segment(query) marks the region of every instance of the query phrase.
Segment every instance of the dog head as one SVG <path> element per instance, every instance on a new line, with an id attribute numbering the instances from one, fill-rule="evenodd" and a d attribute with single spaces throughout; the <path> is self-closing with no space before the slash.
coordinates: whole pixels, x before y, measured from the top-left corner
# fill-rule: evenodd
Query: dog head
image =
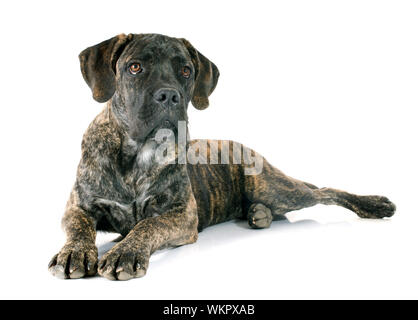
<path id="1" fill-rule="evenodd" d="M 105 102 L 112 99 L 112 110 L 121 124 L 126 127 L 132 139 L 139 141 L 143 141 L 158 128 L 175 127 L 179 121 L 187 121 L 187 105 L 191 101 L 194 107 L 200 110 L 207 108 L 209 104 L 208 98 L 215 88 L 219 75 L 217 67 L 191 45 L 187 40 L 174 38 L 156 34 L 121 34 L 94 46 L 87 48 L 79 54 L 82 75 L 92 91 L 94 99 L 99 102 Z"/>

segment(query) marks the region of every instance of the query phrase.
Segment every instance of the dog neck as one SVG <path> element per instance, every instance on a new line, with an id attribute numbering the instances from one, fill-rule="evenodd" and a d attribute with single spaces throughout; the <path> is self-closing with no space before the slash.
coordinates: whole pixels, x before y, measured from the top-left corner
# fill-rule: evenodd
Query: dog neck
<path id="1" fill-rule="evenodd" d="M 119 159 L 121 163 L 121 167 L 123 171 L 130 171 L 137 167 L 142 174 L 147 172 L 151 173 L 162 169 L 167 165 L 172 164 L 179 163 L 179 150 L 186 150 L 190 140 L 189 131 L 186 124 L 179 125 L 178 130 L 172 131 L 162 128 L 162 131 L 156 130 L 156 133 L 149 136 L 145 141 L 139 142 L 134 140 L 129 134 L 128 126 L 124 119 L 114 114 L 112 106 L 112 101 L 108 101 L 104 111 L 104 116 L 109 120 L 109 125 L 115 128 L 119 135 L 120 145 L 120 154 Z"/>

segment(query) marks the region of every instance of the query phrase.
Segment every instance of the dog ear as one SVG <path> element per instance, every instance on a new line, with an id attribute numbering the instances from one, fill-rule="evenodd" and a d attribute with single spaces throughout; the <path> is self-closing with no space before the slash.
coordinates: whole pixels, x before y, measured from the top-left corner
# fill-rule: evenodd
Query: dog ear
<path id="1" fill-rule="evenodd" d="M 192 59 L 195 69 L 195 86 L 193 92 L 192 100 L 191 100 L 194 107 L 200 110 L 206 109 L 209 105 L 209 102 L 208 98 L 215 88 L 217 84 L 219 76 L 219 71 L 215 64 L 209 60 L 192 46 L 186 39 L 180 39 L 183 43 L 187 49 Z"/>
<path id="2" fill-rule="evenodd" d="M 116 89 L 115 78 L 116 70 L 115 72 L 116 63 L 122 52 L 133 36 L 132 34 L 127 35 L 121 34 L 110 39 L 88 48 L 82 51 L 79 56 L 81 71 L 84 79 L 92 91 L 94 99 L 99 102 L 106 102 L 112 97 Z"/>

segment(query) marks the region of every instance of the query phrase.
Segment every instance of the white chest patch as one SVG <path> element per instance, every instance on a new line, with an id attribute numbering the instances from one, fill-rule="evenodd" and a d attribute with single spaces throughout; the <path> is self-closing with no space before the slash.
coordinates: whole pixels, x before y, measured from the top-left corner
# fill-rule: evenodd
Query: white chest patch
<path id="1" fill-rule="evenodd" d="M 156 150 L 158 145 L 155 141 L 151 140 L 149 140 L 140 148 L 138 153 L 137 160 L 139 166 L 144 167 L 149 167 L 152 163 L 154 159 Z"/>

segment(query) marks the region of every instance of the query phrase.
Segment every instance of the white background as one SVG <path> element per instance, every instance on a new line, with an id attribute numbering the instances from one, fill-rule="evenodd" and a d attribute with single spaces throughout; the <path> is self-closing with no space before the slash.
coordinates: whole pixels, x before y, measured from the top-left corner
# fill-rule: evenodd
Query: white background
<path id="1" fill-rule="evenodd" d="M 417 165 L 418 7 L 414 1 L 195 1 L 118 1 L 50 1 L 2 2 L 0 6 L 1 155 L 0 298 L 109 298 L 156 299 L 241 298 L 250 299 L 311 298 L 418 298 L 417 217 Z M 80 154 L 81 137 L 90 122 L 103 106 L 93 101 L 79 70 L 78 55 L 81 50 L 123 32 L 128 33 L 159 33 L 186 38 L 220 68 L 221 76 L 207 111 L 198 111 L 189 106 L 192 138 L 234 139 L 255 149 L 288 175 L 322 186 L 329 186 L 360 194 L 380 194 L 388 196 L 398 207 L 397 214 L 388 221 L 362 221 L 348 210 L 333 206 L 318 206 L 288 214 L 289 222 L 275 222 L 269 230 L 249 230 L 245 222 L 226 223 L 206 229 L 195 244 L 153 255 L 147 277 L 126 282 L 112 282 L 102 278 L 63 281 L 54 278 L 47 272 L 47 263 L 65 242 L 60 220 L 73 183 Z M 115 234 L 98 238 L 101 251 L 106 250 Z"/>

